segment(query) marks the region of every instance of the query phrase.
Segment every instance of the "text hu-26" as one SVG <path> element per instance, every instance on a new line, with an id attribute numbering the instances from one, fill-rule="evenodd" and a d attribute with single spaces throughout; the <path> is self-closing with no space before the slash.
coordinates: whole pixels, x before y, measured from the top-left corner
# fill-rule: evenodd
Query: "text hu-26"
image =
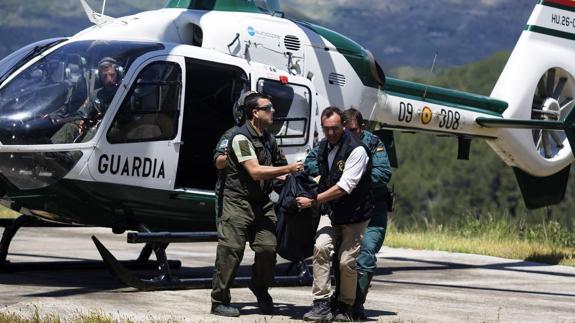
<path id="1" fill-rule="evenodd" d="M 439 116 L 439 123 L 438 125 L 440 128 L 456 130 L 459 129 L 460 125 L 461 115 L 458 111 L 454 111 L 445 109 L 441 109 Z M 413 120 L 414 106 L 410 103 L 400 102 L 399 108 L 398 121 L 402 122 L 411 123 Z"/>

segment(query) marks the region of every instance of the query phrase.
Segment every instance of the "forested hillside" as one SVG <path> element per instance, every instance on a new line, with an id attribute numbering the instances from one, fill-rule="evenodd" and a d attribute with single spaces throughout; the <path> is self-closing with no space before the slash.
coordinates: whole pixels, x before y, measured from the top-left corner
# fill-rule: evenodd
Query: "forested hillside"
<path id="1" fill-rule="evenodd" d="M 575 203 L 573 196 L 575 185 L 575 178 L 571 174 L 565 201 L 559 205 L 546 209 L 535 211 L 526 210 L 517 184 L 512 169 L 506 166 L 484 141 L 478 140 L 472 142 L 470 161 L 457 161 L 457 138 L 432 136 L 423 134 L 398 134 L 397 136 L 397 147 L 401 166 L 394 171 L 392 180 L 399 195 L 397 212 L 393 215 L 394 222 L 400 227 L 424 226 L 430 224 L 453 224 L 465 218 L 496 217 L 510 217 L 523 220 L 525 224 L 538 225 L 555 221 L 568 231 L 573 231 Z M 423 78 L 412 78 L 412 80 L 485 95 L 489 95 L 509 56 L 509 52 L 500 52 L 484 60 L 464 66 L 439 71 L 436 76 Z M 408 69 L 397 69 L 394 74 L 411 74 Z"/>

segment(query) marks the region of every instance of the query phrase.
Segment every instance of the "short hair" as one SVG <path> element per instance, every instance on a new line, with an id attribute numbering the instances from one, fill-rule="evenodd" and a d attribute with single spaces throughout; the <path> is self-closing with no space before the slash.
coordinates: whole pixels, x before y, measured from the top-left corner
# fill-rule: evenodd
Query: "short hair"
<path id="1" fill-rule="evenodd" d="M 252 110 L 258 107 L 258 105 L 257 101 L 260 99 L 267 99 L 271 101 L 271 97 L 265 94 L 257 92 L 253 92 L 245 97 L 244 102 L 244 112 L 247 120 L 251 120 L 253 117 Z"/>
<path id="2" fill-rule="evenodd" d="M 336 114 L 340 116 L 342 123 L 342 125 L 345 119 L 343 113 L 339 108 L 334 106 L 330 106 L 323 110 L 321 116 L 320 121 L 324 119 L 325 118 L 329 118 L 333 115 Z"/>
<path id="3" fill-rule="evenodd" d="M 343 113 L 345 122 L 348 122 L 354 119 L 359 127 L 363 127 L 364 123 L 364 120 L 362 115 L 361 112 L 354 108 L 348 108 L 350 109 L 346 109 Z"/>

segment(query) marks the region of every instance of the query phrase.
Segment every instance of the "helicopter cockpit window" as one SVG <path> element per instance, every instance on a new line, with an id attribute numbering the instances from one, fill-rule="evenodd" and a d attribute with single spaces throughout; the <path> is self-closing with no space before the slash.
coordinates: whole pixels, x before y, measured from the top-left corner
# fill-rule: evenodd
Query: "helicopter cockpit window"
<path id="1" fill-rule="evenodd" d="M 153 43 L 148 43 L 117 41 L 99 41 L 81 41 L 69 43 L 46 55 L 4 84 L 0 89 L 0 142 L 5 145 L 65 144 L 89 141 L 94 136 L 122 80 L 123 76 L 135 59 L 147 52 L 162 49 L 164 45 Z"/>
<path id="2" fill-rule="evenodd" d="M 24 65 L 30 60 L 39 55 L 43 52 L 56 45 L 66 40 L 66 38 L 53 38 L 39 41 L 28 45 L 12 53 L 1 60 L 0 61 L 0 84 L 9 77 L 12 72 Z"/>
<path id="3" fill-rule="evenodd" d="M 280 146 L 301 146 L 307 143 L 309 124 L 311 109 L 311 99 L 310 90 L 304 86 L 293 84 L 283 84 L 278 81 L 263 79 L 258 81 L 258 91 L 271 96 L 275 111 L 274 114 L 274 123 L 270 130 L 276 138 Z"/>
<path id="4" fill-rule="evenodd" d="M 170 62 L 156 62 L 147 66 L 140 74 L 124 100 L 108 132 L 107 136 L 109 143 L 119 143 L 151 141 L 169 140 L 175 138 L 177 132 L 181 90 L 181 69 L 178 64 Z"/>

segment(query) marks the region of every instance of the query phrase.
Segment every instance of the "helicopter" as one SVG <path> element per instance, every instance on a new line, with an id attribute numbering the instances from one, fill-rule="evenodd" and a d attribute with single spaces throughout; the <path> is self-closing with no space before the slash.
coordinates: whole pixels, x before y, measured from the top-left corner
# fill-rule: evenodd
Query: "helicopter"
<path id="1" fill-rule="evenodd" d="M 200 241 L 214 238 L 214 196 L 215 172 L 211 156 L 219 136 L 234 125 L 233 108 L 242 93 L 255 90 L 271 96 L 276 112 L 271 130 L 289 162 L 301 160 L 322 137 L 320 114 L 326 106 L 355 107 L 367 118 L 368 127 L 385 142 L 392 164 L 397 166 L 392 131 L 422 132 L 457 137 L 459 159 L 468 159 L 472 140 L 485 140 L 504 161 L 513 168 L 527 208 L 538 208 L 559 203 L 564 196 L 575 144 L 575 63 L 568 59 L 575 48 L 573 28 L 575 20 L 575 2 L 560 0 L 541 0 L 536 6 L 490 97 L 386 77 L 373 54 L 354 41 L 323 26 L 287 18 L 276 1 L 266 1 L 264 7 L 252 0 L 169 0 L 163 9 L 115 18 L 94 11 L 84 0 L 80 1 L 93 25 L 69 38 L 47 39 L 25 47 L 0 60 L 0 193 L 11 208 L 24 214 L 5 230 L 0 245 L 0 262 L 5 262 L 10 242 L 20 227 L 37 218 L 58 223 L 111 228 L 117 234 L 128 232 L 129 243 L 146 243 L 138 260 L 147 259 L 155 252 L 161 274 L 159 279 L 145 280 L 135 277 L 93 236 L 93 240 L 106 263 L 122 281 L 139 289 L 187 288 L 191 285 L 172 277 L 165 250 L 169 243 Z M 102 86 L 98 66 L 107 58 L 113 59 L 118 83 L 108 108 L 95 121 L 71 116 Z M 80 136 L 68 142 L 53 141 L 54 134 L 71 122 L 89 123 L 90 136 Z M 299 263 L 299 279 L 310 276 Z"/>

